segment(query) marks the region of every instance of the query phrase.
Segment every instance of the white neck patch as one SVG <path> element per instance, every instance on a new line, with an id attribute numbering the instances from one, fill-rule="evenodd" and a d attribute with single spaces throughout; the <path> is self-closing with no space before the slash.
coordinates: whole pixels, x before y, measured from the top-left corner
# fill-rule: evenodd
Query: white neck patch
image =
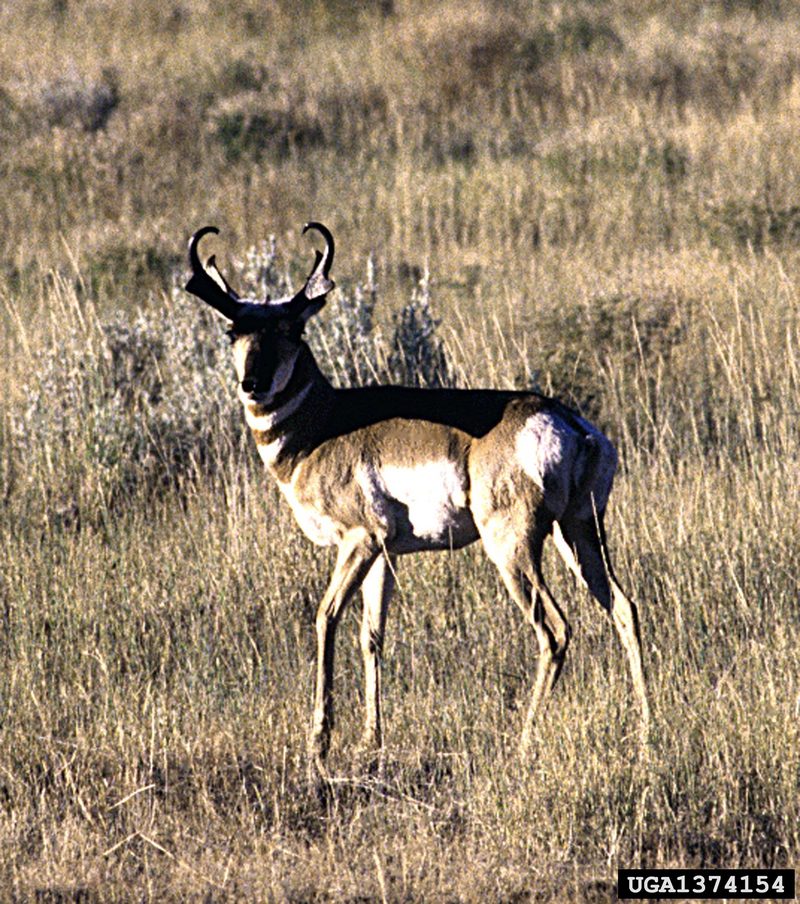
<path id="1" fill-rule="evenodd" d="M 275 440 L 267 443 L 257 443 L 257 449 L 258 453 L 264 464 L 268 467 L 273 466 L 287 442 L 287 437 L 283 435 L 279 435 Z"/>
<path id="2" fill-rule="evenodd" d="M 262 414 L 257 414 L 253 412 L 250 405 L 245 404 L 245 417 L 248 424 L 253 430 L 268 432 L 297 411 L 312 389 L 313 383 L 309 382 L 304 388 L 276 410 Z"/>

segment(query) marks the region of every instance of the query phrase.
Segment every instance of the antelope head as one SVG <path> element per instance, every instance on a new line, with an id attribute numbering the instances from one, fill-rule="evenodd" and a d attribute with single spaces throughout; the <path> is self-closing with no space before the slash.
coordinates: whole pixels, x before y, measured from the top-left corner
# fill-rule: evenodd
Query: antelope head
<path id="1" fill-rule="evenodd" d="M 316 251 L 314 265 L 301 290 L 292 296 L 262 302 L 241 298 L 220 273 L 213 256 L 203 266 L 198 251 L 200 240 L 209 233 L 218 233 L 217 227 L 207 226 L 194 233 L 189 243 L 189 259 L 192 275 L 184 288 L 214 308 L 230 322 L 229 336 L 233 344 L 239 396 L 246 406 L 269 406 L 288 384 L 302 346 L 302 334 L 307 320 L 320 311 L 334 285 L 329 275 L 334 255 L 334 240 L 329 230 L 321 223 L 309 222 L 302 231 L 315 230 L 321 234 L 325 242 L 325 252 Z"/>

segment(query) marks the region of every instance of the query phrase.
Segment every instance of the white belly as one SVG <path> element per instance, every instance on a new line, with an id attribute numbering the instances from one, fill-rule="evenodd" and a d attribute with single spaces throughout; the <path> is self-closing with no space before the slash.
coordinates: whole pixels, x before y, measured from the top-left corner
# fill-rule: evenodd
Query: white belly
<path id="1" fill-rule="evenodd" d="M 465 469 L 450 459 L 441 459 L 412 466 L 388 465 L 367 468 L 360 476 L 360 483 L 374 510 L 388 529 L 387 549 L 399 553 L 461 547 L 477 539 L 478 534 L 468 506 L 468 480 Z"/>
<path id="2" fill-rule="evenodd" d="M 302 531 L 312 542 L 324 546 L 338 544 L 344 534 L 354 526 L 363 526 L 374 532 L 376 540 L 385 546 L 388 552 L 401 553 L 462 547 L 476 540 L 478 535 L 468 504 L 468 479 L 465 468 L 447 458 L 414 466 L 384 465 L 365 465 L 357 469 L 351 485 L 338 488 L 339 496 L 329 493 L 325 495 L 338 501 L 329 511 L 323 511 L 323 504 L 317 505 L 313 494 L 298 493 L 296 479 L 279 485 Z"/>

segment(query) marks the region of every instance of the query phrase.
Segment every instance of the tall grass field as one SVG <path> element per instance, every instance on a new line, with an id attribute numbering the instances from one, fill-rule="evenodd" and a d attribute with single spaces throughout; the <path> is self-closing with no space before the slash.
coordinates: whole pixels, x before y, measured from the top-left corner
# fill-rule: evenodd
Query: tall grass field
<path id="1" fill-rule="evenodd" d="M 617 867 L 797 867 L 800 851 L 800 12 L 792 0 L 363 0 L 141 0 L 15 0 L 0 7 L 0 900 L 46 902 L 601 902 L 615 899 Z M 184 291 L 187 237 L 206 223 L 221 227 L 212 247 L 232 284 L 261 296 L 299 286 L 314 259 L 304 221 L 322 220 L 337 236 L 336 291 L 308 333 L 321 366 L 334 382 L 532 388 L 558 396 L 595 421 L 616 443 L 621 461 L 607 519 L 617 574 L 640 608 L 653 726 L 644 750 L 625 659 L 610 621 L 549 551 L 545 576 L 575 629 L 566 665 L 525 760 L 516 751 L 539 648 L 480 549 L 402 558 L 384 652 L 385 752 L 377 772 L 356 755 L 364 709 L 357 604 L 344 613 L 337 662 L 338 715 L 326 794 L 308 769 L 317 607 L 333 562 L 329 551 L 311 546 L 262 468 L 239 409 L 223 324 Z"/>

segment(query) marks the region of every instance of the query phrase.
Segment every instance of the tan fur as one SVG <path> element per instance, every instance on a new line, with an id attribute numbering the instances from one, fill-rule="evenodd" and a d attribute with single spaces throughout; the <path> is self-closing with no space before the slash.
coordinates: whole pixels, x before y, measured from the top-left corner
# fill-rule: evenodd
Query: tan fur
<path id="1" fill-rule="evenodd" d="M 333 665 L 336 628 L 344 605 L 363 585 L 364 609 L 361 637 L 366 686 L 365 745 L 375 748 L 382 744 L 379 667 L 387 611 L 393 587 L 396 556 L 418 551 L 457 548 L 480 539 L 514 601 L 535 631 L 539 647 L 537 672 L 522 736 L 523 750 L 530 744 L 538 711 L 557 680 L 569 644 L 570 626 L 542 577 L 542 544 L 553 531 L 563 559 L 610 616 L 627 655 L 644 733 L 650 716 L 643 676 L 637 610 L 613 576 L 602 522 L 618 458 L 613 446 L 599 430 L 558 402 L 534 393 L 386 388 L 334 389 L 320 372 L 296 325 L 321 308 L 321 293 L 333 286 L 326 277 L 334 248 L 328 231 L 316 224 L 329 238 L 326 256 L 320 255 L 303 293 L 272 308 L 220 298 L 206 284 L 195 260 L 195 279 L 215 307 L 240 314 L 248 327 L 235 337 L 234 356 L 242 403 L 262 458 L 289 503 L 302 530 L 313 542 L 337 547 L 336 565 L 316 615 L 318 651 L 311 752 L 322 770 L 333 724 Z"/>
<path id="2" fill-rule="evenodd" d="M 480 539 L 514 600 L 536 633 L 540 651 L 537 675 L 522 733 L 522 748 L 530 745 L 537 713 L 558 678 L 569 641 L 570 628 L 541 573 L 542 545 L 555 526 L 560 554 L 611 616 L 627 655 L 645 726 L 649 715 L 643 677 L 636 610 L 612 575 L 601 522 L 617 458 L 609 441 L 579 417 L 534 394 L 511 397 L 493 428 L 480 437 L 450 424 L 375 414 L 375 422 L 339 435 L 330 423 L 342 414 L 336 394 L 303 351 L 280 402 L 291 414 L 268 430 L 253 430 L 256 442 L 305 534 L 316 544 L 337 546 L 339 553 L 331 582 L 316 617 L 319 649 L 312 749 L 321 766 L 328 749 L 333 719 L 332 685 L 334 636 L 342 609 L 364 580 L 365 608 L 362 647 L 365 663 L 367 712 L 363 740 L 368 745 L 381 746 L 379 658 L 387 609 L 394 582 L 388 558 L 416 551 L 458 548 Z M 295 411 L 290 404 L 300 391 L 305 395 Z"/>

